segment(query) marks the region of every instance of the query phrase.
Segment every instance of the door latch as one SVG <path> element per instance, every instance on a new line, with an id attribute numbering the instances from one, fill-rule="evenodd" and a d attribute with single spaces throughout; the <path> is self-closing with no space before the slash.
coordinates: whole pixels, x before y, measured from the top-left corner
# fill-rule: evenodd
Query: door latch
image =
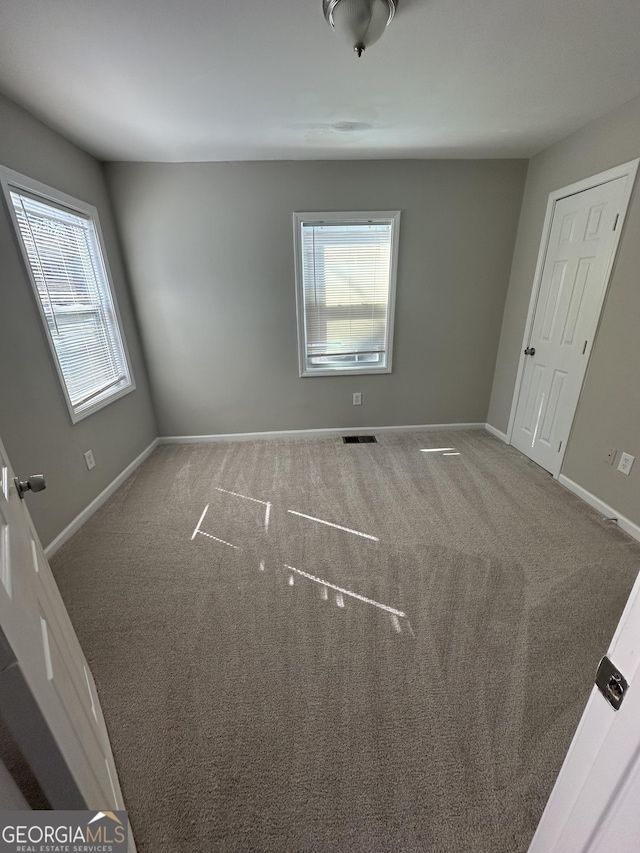
<path id="1" fill-rule="evenodd" d="M 628 683 L 622 674 L 605 655 L 600 661 L 596 675 L 596 684 L 602 694 L 609 703 L 615 710 L 619 709 L 628 688 Z"/>

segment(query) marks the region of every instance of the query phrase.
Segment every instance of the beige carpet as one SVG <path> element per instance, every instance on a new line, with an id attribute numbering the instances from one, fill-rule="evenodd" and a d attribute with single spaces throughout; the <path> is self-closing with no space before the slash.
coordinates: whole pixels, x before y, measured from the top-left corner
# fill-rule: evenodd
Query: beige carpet
<path id="1" fill-rule="evenodd" d="M 640 565 L 640 547 L 520 454 L 482 431 L 378 434 L 378 444 L 345 445 L 338 439 L 162 446 L 55 557 L 52 566 L 98 685 L 140 853 L 202 853 L 206 851 L 428 851 L 525 852 L 590 692 L 597 662 L 606 649 Z M 427 448 L 456 448 L 445 452 L 420 452 Z"/>

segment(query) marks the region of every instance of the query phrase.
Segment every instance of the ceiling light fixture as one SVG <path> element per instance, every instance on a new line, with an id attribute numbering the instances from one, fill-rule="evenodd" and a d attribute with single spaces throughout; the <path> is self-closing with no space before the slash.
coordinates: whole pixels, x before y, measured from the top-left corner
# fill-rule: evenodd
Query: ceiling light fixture
<path id="1" fill-rule="evenodd" d="M 323 0 L 323 9 L 326 20 L 337 33 L 351 44 L 359 58 L 366 48 L 378 41 L 393 18 L 397 7 L 397 0 Z"/>

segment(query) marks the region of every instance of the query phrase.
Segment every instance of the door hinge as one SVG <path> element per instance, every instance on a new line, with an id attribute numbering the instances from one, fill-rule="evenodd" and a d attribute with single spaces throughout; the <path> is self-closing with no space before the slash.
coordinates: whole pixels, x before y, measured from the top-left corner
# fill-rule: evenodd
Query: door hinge
<path id="1" fill-rule="evenodd" d="M 595 681 L 596 685 L 604 697 L 615 710 L 619 709 L 622 703 L 623 699 L 628 687 L 628 683 L 622 674 L 613 664 L 607 656 L 604 656 L 599 663 Z"/>
<path id="2" fill-rule="evenodd" d="M 616 229 L 620 214 L 616 214 L 616 215 L 613 227 L 614 232 Z"/>
<path id="3" fill-rule="evenodd" d="M 589 341 L 585 340 L 582 352 L 583 356 L 585 354 L 588 342 Z"/>
<path id="4" fill-rule="evenodd" d="M 562 439 L 559 443 L 558 451 L 556 452 L 560 452 L 562 445 Z"/>

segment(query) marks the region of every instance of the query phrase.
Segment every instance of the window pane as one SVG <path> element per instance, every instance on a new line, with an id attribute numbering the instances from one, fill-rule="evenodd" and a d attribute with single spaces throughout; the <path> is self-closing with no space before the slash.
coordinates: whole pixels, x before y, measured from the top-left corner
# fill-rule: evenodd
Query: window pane
<path id="1" fill-rule="evenodd" d="M 91 217 L 13 188 L 9 192 L 14 209 L 20 236 L 73 412 L 77 414 L 90 407 L 98 400 L 116 393 L 132 384 L 95 226 Z"/>
<path id="2" fill-rule="evenodd" d="M 305 341 L 304 348 L 308 368 L 321 368 L 362 366 L 377 367 L 385 365 L 388 343 L 393 231 L 394 222 L 390 219 L 359 222 L 301 222 L 299 232 Z"/>

